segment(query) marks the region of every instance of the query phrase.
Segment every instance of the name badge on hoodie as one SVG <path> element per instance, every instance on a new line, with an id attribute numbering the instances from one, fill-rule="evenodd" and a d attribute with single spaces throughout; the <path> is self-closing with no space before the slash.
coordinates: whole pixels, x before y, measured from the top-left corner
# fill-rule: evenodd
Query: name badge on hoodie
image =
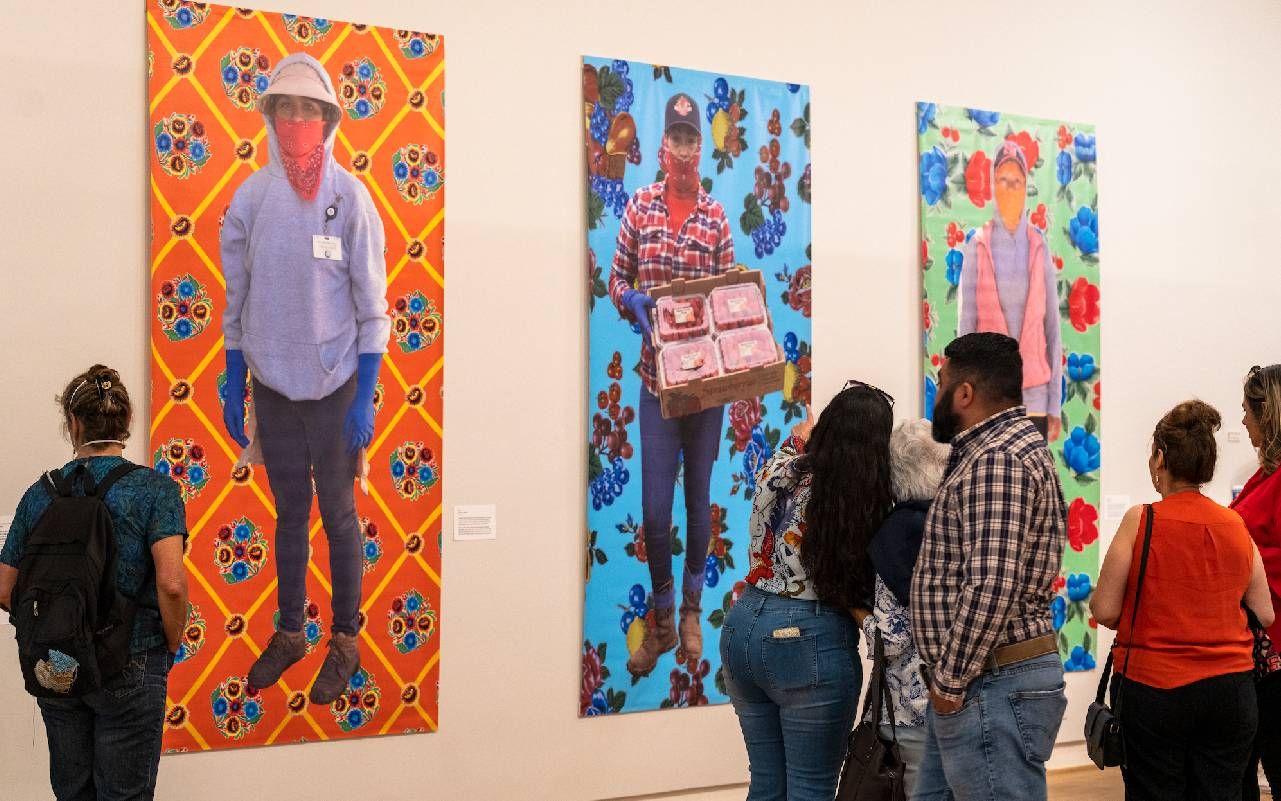
<path id="1" fill-rule="evenodd" d="M 342 260 L 342 241 L 341 237 L 325 235 L 313 235 L 313 257 L 319 259 L 338 261 Z"/>

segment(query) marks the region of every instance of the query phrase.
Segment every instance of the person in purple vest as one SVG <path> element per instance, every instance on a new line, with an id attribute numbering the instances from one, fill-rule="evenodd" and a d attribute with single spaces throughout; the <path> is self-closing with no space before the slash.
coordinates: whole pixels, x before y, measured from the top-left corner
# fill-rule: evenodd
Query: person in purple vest
<path id="1" fill-rule="evenodd" d="M 994 332 L 1017 338 L 1023 362 L 1023 401 L 1030 419 L 1048 441 L 1056 440 L 1061 432 L 1062 370 L 1062 345 L 1056 277 L 1043 233 L 1030 223 L 1026 211 L 1028 168 L 1025 152 L 1015 141 L 1003 141 L 993 161 L 995 215 L 969 238 L 963 256 L 960 283 L 960 308 L 957 337 L 976 332 Z"/>

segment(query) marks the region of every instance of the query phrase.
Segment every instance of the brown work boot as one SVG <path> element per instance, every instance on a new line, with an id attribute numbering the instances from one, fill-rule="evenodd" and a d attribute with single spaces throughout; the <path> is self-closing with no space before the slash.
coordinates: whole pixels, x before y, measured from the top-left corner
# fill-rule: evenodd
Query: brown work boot
<path id="1" fill-rule="evenodd" d="M 293 632 L 278 629 L 271 638 L 267 646 L 252 666 L 247 677 L 250 687 L 261 690 L 274 685 L 288 668 L 303 658 L 306 653 L 306 641 L 303 631 Z"/>
<path id="2" fill-rule="evenodd" d="M 360 664 L 356 635 L 340 633 L 335 633 L 330 639 L 328 652 L 319 672 L 310 689 L 309 700 L 312 704 L 329 705 L 343 693 L 350 679 L 359 670 Z"/>
<path id="3" fill-rule="evenodd" d="M 678 642 L 674 623 L 675 611 L 673 607 L 653 609 L 654 616 L 652 624 L 647 626 L 643 640 L 635 652 L 630 655 L 626 665 L 634 680 L 648 675 L 654 668 L 661 655 L 674 649 Z"/>
<path id="4" fill-rule="evenodd" d="M 703 641 L 701 626 L 701 617 L 700 596 L 685 591 L 683 595 L 683 602 L 680 608 L 679 631 L 679 638 L 684 657 L 687 663 L 697 664 L 702 657 Z"/>

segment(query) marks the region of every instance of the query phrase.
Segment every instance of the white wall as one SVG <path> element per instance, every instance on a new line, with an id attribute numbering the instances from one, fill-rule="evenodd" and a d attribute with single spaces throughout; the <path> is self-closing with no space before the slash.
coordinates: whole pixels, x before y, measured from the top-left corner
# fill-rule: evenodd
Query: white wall
<path id="1" fill-rule="evenodd" d="M 907 412 L 919 407 L 919 253 L 913 102 L 922 99 L 1097 123 L 1101 148 L 1105 493 L 1149 499 L 1144 460 L 1150 428 L 1163 409 L 1194 393 L 1217 405 L 1228 419 L 1216 498 L 1249 473 L 1249 446 L 1226 441 L 1238 422 L 1239 381 L 1250 364 L 1281 361 L 1274 240 L 1281 182 L 1274 142 L 1281 128 L 1275 79 L 1281 72 L 1281 6 L 1271 0 L 1224 0 L 1211 4 L 1164 2 L 845 2 L 630 3 L 365 0 L 299 0 L 283 10 L 444 33 L 448 50 L 448 375 L 446 504 L 497 502 L 503 526 L 498 542 L 446 545 L 440 731 L 432 735 L 170 757 L 161 762 L 159 798 L 224 799 L 229 776 L 258 796 L 285 799 L 591 799 L 742 782 L 746 763 L 729 707 L 580 721 L 575 714 L 579 671 L 585 366 L 578 57 L 582 52 L 811 83 L 814 101 L 814 210 L 816 398 L 826 398 L 852 374 L 886 387 Z M 0 325 L 4 460 L 0 460 L 0 510 L 11 510 L 34 472 L 66 458 L 51 397 L 68 377 L 95 360 L 117 365 L 137 398 L 147 396 L 144 55 L 142 4 L 109 2 L 54 9 L 34 2 L 7 7 L 0 173 Z M 9 628 L 0 629 L 0 795 L 20 801 L 48 798 L 43 734 L 17 681 Z M 1095 675 L 1073 676 L 1064 740 L 1077 739 Z"/>

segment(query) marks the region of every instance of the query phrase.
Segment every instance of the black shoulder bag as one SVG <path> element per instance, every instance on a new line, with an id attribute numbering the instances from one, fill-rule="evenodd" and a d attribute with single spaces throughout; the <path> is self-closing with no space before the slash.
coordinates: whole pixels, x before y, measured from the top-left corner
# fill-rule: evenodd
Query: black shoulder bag
<path id="1" fill-rule="evenodd" d="M 885 678 L 886 660 L 882 635 L 877 630 L 874 643 L 873 671 L 860 722 L 848 736 L 847 754 L 834 801 L 905 801 L 904 766 L 897 742 L 895 717 L 888 683 Z M 881 712 L 887 711 L 892 734 L 889 742 L 880 736 Z M 876 708 L 869 719 L 868 710 L 873 703 Z"/>
<path id="2" fill-rule="evenodd" d="M 1101 771 L 1107 767 L 1124 765 L 1125 757 L 1121 717 L 1124 692 L 1126 681 L 1122 681 L 1112 709 L 1104 702 L 1113 667 L 1113 654 L 1110 649 L 1098 687 L 1096 699 L 1088 708 L 1084 731 L 1088 756 Z M 1152 505 L 1147 505 L 1145 531 L 1131 620 L 1130 642 L 1132 646 L 1143 584 L 1149 556 L 1154 516 Z M 1134 648 L 1128 646 L 1122 673 L 1128 676 L 1128 664 Z"/>

